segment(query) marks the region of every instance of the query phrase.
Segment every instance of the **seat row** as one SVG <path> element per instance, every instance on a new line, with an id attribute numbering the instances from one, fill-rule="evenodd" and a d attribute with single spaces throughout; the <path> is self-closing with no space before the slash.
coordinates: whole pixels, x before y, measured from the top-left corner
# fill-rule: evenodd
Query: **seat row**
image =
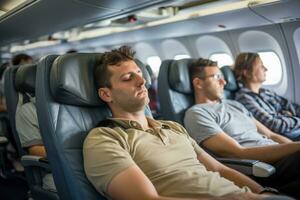
<path id="1" fill-rule="evenodd" d="M 83 142 L 89 131 L 93 128 L 102 120 L 112 115 L 105 103 L 100 100 L 97 94 L 97 89 L 93 78 L 94 68 L 97 60 L 101 54 L 97 53 L 73 53 L 62 55 L 51 55 L 44 57 L 35 65 L 29 65 L 11 68 L 5 76 L 5 90 L 9 115 L 9 119 L 12 125 L 13 131 L 27 176 L 32 194 L 34 199 L 67 199 L 78 200 L 84 199 L 96 200 L 106 199 L 98 193 L 87 179 L 84 170 L 82 152 Z M 188 72 L 188 68 L 193 59 L 178 60 L 180 61 L 170 60 L 164 61 L 160 69 L 158 80 L 158 90 L 163 119 L 173 120 L 182 124 L 182 121 L 185 110 L 193 104 L 193 97 Z M 39 127 L 47 153 L 47 159 L 29 156 L 22 148 L 17 133 L 15 123 L 15 116 L 19 100 L 20 93 L 24 96 L 29 93 L 36 95 L 36 107 Z M 269 168 L 254 161 L 249 162 L 241 167 L 238 161 L 236 160 L 226 160 L 228 165 L 235 167 L 238 165 L 240 170 L 249 175 L 268 176 L 273 173 L 274 168 Z M 43 190 L 41 186 L 41 169 L 52 172 L 57 190 L 58 194 Z M 149 87 L 151 83 L 149 75 L 143 64 L 138 61 L 137 62 L 142 71 Z M 231 71 L 226 67 L 221 68 L 228 81 L 232 78 Z M 229 84 L 226 89 L 235 90 L 233 80 L 233 85 Z M 148 108 L 144 111 L 149 113 Z"/>

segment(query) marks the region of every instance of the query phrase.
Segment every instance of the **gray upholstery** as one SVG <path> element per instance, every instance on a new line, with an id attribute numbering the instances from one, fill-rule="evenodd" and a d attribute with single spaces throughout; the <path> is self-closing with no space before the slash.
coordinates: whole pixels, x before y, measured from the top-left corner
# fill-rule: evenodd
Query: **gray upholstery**
<path id="1" fill-rule="evenodd" d="M 35 63 L 30 65 L 24 65 L 19 67 L 17 66 L 9 68 L 5 74 L 5 93 L 10 124 L 12 129 L 12 131 L 17 147 L 19 155 L 23 157 L 27 154 L 21 146 L 20 140 L 16 130 L 15 121 L 15 117 L 17 105 L 19 100 L 18 97 L 18 92 L 25 93 L 29 93 L 33 94 L 35 89 L 36 67 Z M 24 166 L 27 180 L 29 187 L 31 191 L 31 196 L 35 199 L 44 199 L 55 200 L 59 199 L 56 193 L 44 190 L 42 187 L 42 174 L 45 170 L 49 172 L 49 165 L 38 159 L 28 165 Z"/>
<path id="2" fill-rule="evenodd" d="M 16 131 L 15 121 L 15 117 L 16 109 L 18 101 L 18 94 L 15 87 L 15 77 L 18 67 L 19 66 L 16 66 L 8 68 L 5 74 L 4 81 L 4 88 L 8 114 L 8 117 L 12 131 L 15 142 L 17 147 L 18 153 L 20 157 L 24 155 L 25 155 L 25 151 L 22 149 L 21 145 L 20 140 Z"/>
<path id="3" fill-rule="evenodd" d="M 170 87 L 174 90 L 184 94 L 191 94 L 194 92 L 193 91 L 189 74 L 189 70 L 187 66 L 189 66 L 193 60 L 191 59 L 183 59 L 181 60 L 174 60 L 171 64 L 169 70 L 168 76 Z"/>
<path id="4" fill-rule="evenodd" d="M 158 82 L 158 94 L 160 102 L 162 118 L 168 120 L 176 121 L 183 124 L 183 120 L 185 111 L 194 103 L 194 99 L 192 91 L 191 86 L 189 75 L 188 67 L 194 59 L 184 59 L 182 60 L 167 60 L 163 61 L 159 71 Z"/>
<path id="5" fill-rule="evenodd" d="M 220 69 L 224 76 L 224 78 L 226 82 L 226 84 L 224 88 L 224 94 L 225 98 L 232 99 L 234 98 L 234 94 L 238 89 L 238 85 L 234 74 L 230 66 L 224 66 Z"/>
<path id="6" fill-rule="evenodd" d="M 36 65 L 25 65 L 23 66 L 18 68 L 17 73 L 16 71 L 15 86 L 16 90 L 22 92 L 35 93 L 36 72 Z"/>
<path id="7" fill-rule="evenodd" d="M 82 148 L 84 140 L 90 130 L 95 127 L 101 121 L 111 115 L 110 111 L 107 106 L 96 97 L 97 92 L 92 75 L 96 59 L 99 58 L 99 54 L 87 53 L 75 53 L 58 56 L 49 56 L 45 57 L 38 62 L 36 95 L 37 99 L 38 120 L 42 130 L 42 134 L 51 166 L 55 182 L 60 198 L 66 200 L 80 200 L 84 199 L 95 200 L 99 200 L 104 199 L 94 188 L 88 180 L 85 174 L 83 165 Z"/>

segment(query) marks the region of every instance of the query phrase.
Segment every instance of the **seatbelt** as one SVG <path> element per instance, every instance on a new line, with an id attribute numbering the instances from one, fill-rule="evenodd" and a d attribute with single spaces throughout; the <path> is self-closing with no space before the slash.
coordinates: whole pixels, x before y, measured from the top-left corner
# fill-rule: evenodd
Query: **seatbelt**
<path id="1" fill-rule="evenodd" d="M 119 124 L 115 124 L 117 123 L 110 119 L 105 119 L 101 121 L 97 124 L 97 127 L 107 127 L 112 128 L 112 129 L 116 127 L 120 127 L 121 129 L 125 130 L 125 127 L 124 127 Z"/>

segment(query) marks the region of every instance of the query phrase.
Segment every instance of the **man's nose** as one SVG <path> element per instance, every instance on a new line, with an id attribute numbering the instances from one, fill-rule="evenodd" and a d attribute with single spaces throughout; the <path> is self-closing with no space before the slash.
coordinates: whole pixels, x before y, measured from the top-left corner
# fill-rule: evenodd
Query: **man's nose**
<path id="1" fill-rule="evenodd" d="M 227 83 L 225 79 L 224 78 L 220 78 L 219 81 L 221 84 L 225 86 Z"/>
<path id="2" fill-rule="evenodd" d="M 142 85 L 144 85 L 146 81 L 143 77 L 144 76 L 138 75 L 136 75 L 136 79 L 139 86 Z"/>

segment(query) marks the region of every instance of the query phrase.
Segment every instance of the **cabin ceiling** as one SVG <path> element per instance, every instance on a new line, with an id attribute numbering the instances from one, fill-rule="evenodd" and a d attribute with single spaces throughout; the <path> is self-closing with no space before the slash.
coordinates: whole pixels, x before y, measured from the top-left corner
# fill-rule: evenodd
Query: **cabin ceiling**
<path id="1" fill-rule="evenodd" d="M 122 42 L 122 38 L 128 38 L 128 43 L 146 39 L 147 40 L 169 37 L 177 37 L 219 31 L 278 23 L 299 20 L 300 16 L 300 0 L 280 0 L 260 6 L 256 3 L 263 0 L 251 1 L 248 6 L 241 9 L 231 10 L 208 15 L 194 14 L 199 10 L 210 10 L 211 7 L 225 7 L 230 3 L 237 3 L 246 2 L 246 0 L 35 0 L 28 0 L 34 2 L 29 6 L 19 10 L 3 19 L 0 18 L 0 50 L 4 53 L 9 53 L 21 51 L 28 51 L 37 52 L 44 48 L 55 48 L 57 49 L 61 46 L 76 47 L 78 43 L 81 47 L 98 44 L 115 45 Z M 45 47 L 37 47 L 33 46 L 26 49 L 22 46 L 42 42 L 53 41 L 52 47 L 45 45 Z M 105 34 L 90 38 L 86 37 L 90 34 L 95 35 L 94 31 Z M 170 21 L 162 24 L 163 26 L 153 25 L 149 24 L 158 23 L 165 20 Z M 187 19 L 179 19 L 177 14 L 179 13 L 187 16 Z M 17 50 L 12 51 L 12 47 L 19 47 L 24 50 Z M 75 34 L 77 40 L 71 40 Z M 79 37 L 83 35 L 82 39 Z"/>
<path id="2" fill-rule="evenodd" d="M 38 37 L 42 35 L 48 35 L 58 31 L 69 29 L 73 27 L 83 25 L 92 22 L 106 19 L 122 15 L 153 6 L 163 5 L 172 1 L 168 0 L 94 0 L 37 0 L 31 5 L 7 17 L 0 21 L 0 46 L 14 42 Z"/>

